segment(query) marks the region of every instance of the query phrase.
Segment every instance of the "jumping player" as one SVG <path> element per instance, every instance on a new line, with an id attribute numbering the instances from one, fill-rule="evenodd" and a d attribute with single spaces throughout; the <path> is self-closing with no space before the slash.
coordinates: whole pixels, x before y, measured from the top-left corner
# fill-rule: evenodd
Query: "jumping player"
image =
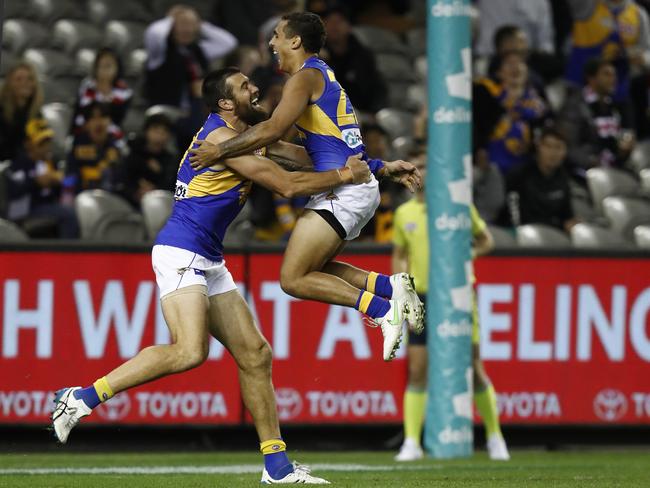
<path id="1" fill-rule="evenodd" d="M 298 220 L 286 248 L 280 279 L 283 290 L 294 297 L 353 307 L 368 315 L 381 329 L 384 337 L 383 358 L 387 361 L 392 359 L 401 340 L 403 319 L 407 320 L 412 330 L 421 331 L 424 325 L 423 307 L 415 291 L 411 277 L 405 273 L 388 276 L 362 270 L 335 260 L 347 241 L 355 239 L 374 213 L 379 203 L 378 182 L 374 177 L 369 183 L 355 186 L 344 185 L 311 197 L 304 213 Z M 280 102 L 269 119 L 218 145 L 205 141 L 191 151 L 194 168 L 208 167 L 221 159 L 247 153 L 278 141 L 294 123 L 317 172 L 343 167 L 347 157 L 364 149 L 358 122 L 351 103 L 329 66 L 317 57 L 325 42 L 325 28 L 319 16 L 308 12 L 297 12 L 283 16 L 274 31 L 270 46 L 277 55 L 280 69 L 292 75 L 285 85 Z M 369 163 L 374 173 L 399 181 L 412 190 L 420 186 L 420 175 L 410 162 L 398 161 L 387 163 L 372 159 Z"/>
<path id="2" fill-rule="evenodd" d="M 65 443 L 72 428 L 95 407 L 120 392 L 167 375 L 188 370 L 201 364 L 207 359 L 209 333 L 219 340 L 233 356 L 237 364 L 243 399 L 254 420 L 264 456 L 263 483 L 292 483 L 325 484 L 325 480 L 311 476 L 306 468 L 289 462 L 280 433 L 271 376 L 271 348 L 255 325 L 251 312 L 237 289 L 223 258 L 223 241 L 226 229 L 242 208 L 252 181 L 287 197 L 317 193 L 344 184 L 367 182 L 371 176 L 367 164 L 356 157 L 349 158 L 345 166 L 322 173 L 288 172 L 263 156 L 264 149 L 253 154 L 227 159 L 221 164 L 197 172 L 192 169 L 186 152 L 179 167 L 172 215 L 157 237 L 152 253 L 152 262 L 161 296 L 162 311 L 171 333 L 172 344 L 147 347 L 134 357 L 86 388 L 65 388 L 57 392 L 52 419 L 55 435 L 61 443 Z M 257 103 L 259 91 L 237 68 L 227 68 L 208 74 L 203 83 L 203 97 L 211 112 L 195 137 L 218 143 L 231 138 L 264 115 Z M 288 143 L 270 145 L 269 152 L 287 160 L 297 154 Z"/>
<path id="3" fill-rule="evenodd" d="M 424 198 L 424 191 L 420 190 L 413 199 L 399 207 L 396 211 L 394 221 L 394 244 L 392 262 L 393 272 L 397 273 L 409 271 L 415 275 L 418 293 L 425 295 L 427 291 L 429 262 L 429 255 L 426 204 Z M 409 334 L 407 351 L 408 371 L 407 387 L 404 396 L 404 442 L 395 459 L 399 461 L 414 461 L 422 458 L 424 454 L 420 442 L 425 415 L 428 355 L 426 346 L 427 331 L 421 335 Z M 496 460 L 509 460 L 509 454 L 500 429 L 495 391 L 480 359 L 478 316 L 475 297 L 472 318 L 472 349 L 474 396 L 474 401 L 485 425 L 489 458 Z M 471 206 L 470 211 L 473 242 L 472 249 L 472 256 L 480 256 L 489 252 L 493 246 L 493 239 L 485 223 L 481 218 L 475 208 Z M 426 153 L 420 153 L 414 159 L 414 163 L 423 174 L 426 170 Z"/>

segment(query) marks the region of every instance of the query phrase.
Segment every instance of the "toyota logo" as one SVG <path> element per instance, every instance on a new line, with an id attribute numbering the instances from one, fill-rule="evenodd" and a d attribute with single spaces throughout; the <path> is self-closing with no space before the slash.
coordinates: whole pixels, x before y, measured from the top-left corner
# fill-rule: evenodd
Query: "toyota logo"
<path id="1" fill-rule="evenodd" d="M 126 392 L 124 392 L 117 395 L 106 402 L 101 404 L 95 409 L 99 416 L 104 419 L 110 421 L 116 421 L 122 419 L 127 416 L 130 410 L 131 404 L 129 396 Z"/>
<path id="2" fill-rule="evenodd" d="M 627 410 L 627 400 L 624 394 L 618 390 L 614 389 L 604 389 L 599 392 L 594 399 L 593 405 L 596 416 L 601 419 L 608 422 L 613 422 L 623 417 Z"/>
<path id="3" fill-rule="evenodd" d="M 299 392 L 291 388 L 280 388 L 275 391 L 278 412 L 279 420 L 284 421 L 294 418 L 302 411 L 302 399 Z"/>

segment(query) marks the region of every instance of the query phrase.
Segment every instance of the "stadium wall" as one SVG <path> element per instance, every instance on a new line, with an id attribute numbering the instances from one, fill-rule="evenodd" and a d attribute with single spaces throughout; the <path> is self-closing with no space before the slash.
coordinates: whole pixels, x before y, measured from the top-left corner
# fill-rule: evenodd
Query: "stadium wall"
<path id="1" fill-rule="evenodd" d="M 526 252 L 515 251 L 486 257 L 476 262 L 478 305 L 481 318 L 482 356 L 499 393 L 499 407 L 504 425 L 650 425 L 650 265 L 647 253 Z M 140 246 L 109 247 L 57 242 L 0 247 L 0 425 L 46 425 L 54 389 L 63 385 L 57 383 L 88 384 L 146 346 L 170 340 L 160 309 L 148 248 Z M 282 292 L 279 281 L 282 247 L 252 247 L 231 250 L 226 263 L 249 303 L 259 324 L 274 349 L 274 377 L 281 420 L 284 424 L 400 424 L 406 368 L 402 350 L 394 363 L 382 362 L 380 333 L 365 326 L 356 310 L 293 299 Z M 154 425 L 249 425 L 239 392 L 234 363 L 218 343 L 212 342 L 209 362 L 193 371 L 173 376 L 122 394 L 101 407 L 91 419 L 95 424 Z M 389 249 L 356 245 L 347 250 L 346 260 L 357 266 L 390 272 Z M 435 333 L 446 335 L 460 334 L 469 324 L 444 322 L 435 326 Z"/>

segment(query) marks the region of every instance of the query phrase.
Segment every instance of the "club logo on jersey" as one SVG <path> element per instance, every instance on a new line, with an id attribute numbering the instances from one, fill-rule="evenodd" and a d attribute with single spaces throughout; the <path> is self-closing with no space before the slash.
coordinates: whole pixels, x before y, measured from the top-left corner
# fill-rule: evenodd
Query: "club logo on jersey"
<path id="1" fill-rule="evenodd" d="M 342 138 L 345 143 L 351 148 L 355 148 L 363 144 L 363 142 L 359 128 L 350 128 L 342 131 Z"/>
<path id="2" fill-rule="evenodd" d="M 174 196 L 176 200 L 179 200 L 187 198 L 188 194 L 188 185 L 178 180 L 177 180 L 175 188 Z"/>

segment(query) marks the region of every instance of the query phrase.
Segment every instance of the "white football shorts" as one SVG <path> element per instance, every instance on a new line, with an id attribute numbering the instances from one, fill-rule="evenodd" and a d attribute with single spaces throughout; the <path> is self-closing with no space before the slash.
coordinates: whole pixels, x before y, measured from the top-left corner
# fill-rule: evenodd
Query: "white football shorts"
<path id="1" fill-rule="evenodd" d="M 152 250 L 152 263 L 160 293 L 161 298 L 172 292 L 191 285 L 206 285 L 208 296 L 222 294 L 237 288 L 233 279 L 225 264 L 225 260 L 218 262 L 210 260 L 191 251 L 171 246 L 161 245 L 155 245 Z"/>
<path id="2" fill-rule="evenodd" d="M 379 183 L 373 175 L 371 181 L 367 183 L 355 185 L 351 184 L 340 186 L 329 191 L 314 195 L 310 199 L 305 207 L 315 211 L 330 224 L 343 240 L 352 240 L 358 237 L 363 228 L 373 216 L 380 203 Z"/>

